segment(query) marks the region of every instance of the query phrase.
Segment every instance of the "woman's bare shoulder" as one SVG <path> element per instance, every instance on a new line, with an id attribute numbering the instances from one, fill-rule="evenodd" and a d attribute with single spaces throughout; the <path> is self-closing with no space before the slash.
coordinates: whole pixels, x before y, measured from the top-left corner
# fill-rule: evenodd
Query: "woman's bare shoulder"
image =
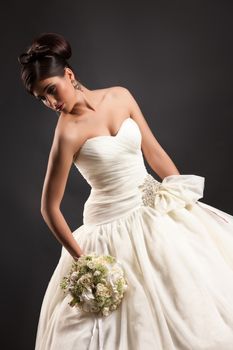
<path id="1" fill-rule="evenodd" d="M 130 93 L 127 87 L 121 86 L 114 86 L 107 88 L 107 89 L 105 93 L 105 100 L 109 106 L 110 107 L 114 109 L 119 109 L 126 107 L 127 109 L 128 101 L 128 100 Z"/>
<path id="2" fill-rule="evenodd" d="M 114 87 L 110 87 L 108 93 L 113 96 L 122 97 L 123 97 L 130 91 L 126 88 L 128 87 L 120 86 L 112 86 Z"/>

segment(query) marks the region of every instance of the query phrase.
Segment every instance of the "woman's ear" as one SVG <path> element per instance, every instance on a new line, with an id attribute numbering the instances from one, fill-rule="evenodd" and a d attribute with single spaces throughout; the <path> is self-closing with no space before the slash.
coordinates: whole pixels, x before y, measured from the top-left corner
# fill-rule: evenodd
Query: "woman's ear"
<path id="1" fill-rule="evenodd" d="M 66 67 L 64 68 L 65 72 L 65 75 L 67 75 L 67 77 L 71 80 L 75 79 L 74 74 L 70 68 Z"/>

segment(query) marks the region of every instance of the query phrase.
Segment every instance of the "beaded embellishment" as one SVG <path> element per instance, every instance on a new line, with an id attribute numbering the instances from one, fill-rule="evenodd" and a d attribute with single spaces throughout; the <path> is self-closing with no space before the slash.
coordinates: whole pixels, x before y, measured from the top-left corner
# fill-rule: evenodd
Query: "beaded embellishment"
<path id="1" fill-rule="evenodd" d="M 140 188 L 142 192 L 142 201 L 144 206 L 147 206 L 154 207 L 154 200 L 155 196 L 158 191 L 158 190 L 160 186 L 162 184 L 155 179 L 148 173 L 145 178 L 142 184 L 138 186 Z"/>

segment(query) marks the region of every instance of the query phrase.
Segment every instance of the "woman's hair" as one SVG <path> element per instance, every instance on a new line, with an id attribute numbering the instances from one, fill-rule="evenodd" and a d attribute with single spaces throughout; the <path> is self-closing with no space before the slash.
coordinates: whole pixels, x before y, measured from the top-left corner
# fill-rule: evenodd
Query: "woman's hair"
<path id="1" fill-rule="evenodd" d="M 18 56 L 18 60 L 21 65 L 21 78 L 24 85 L 28 93 L 33 95 L 33 91 L 34 85 L 37 81 L 51 77 L 56 76 L 63 77 L 65 72 L 63 68 L 67 67 L 74 71 L 67 61 L 71 57 L 72 53 L 71 47 L 68 41 L 62 36 L 58 34 L 54 33 L 42 33 L 33 40 L 32 44 L 28 47 L 26 52 L 23 53 Z"/>

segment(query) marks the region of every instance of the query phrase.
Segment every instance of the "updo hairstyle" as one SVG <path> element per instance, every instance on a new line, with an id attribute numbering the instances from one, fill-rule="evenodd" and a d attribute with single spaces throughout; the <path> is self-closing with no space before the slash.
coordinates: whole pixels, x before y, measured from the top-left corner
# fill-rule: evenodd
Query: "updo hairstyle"
<path id="1" fill-rule="evenodd" d="M 67 61 L 71 57 L 72 53 L 71 47 L 68 41 L 62 36 L 58 34 L 54 33 L 43 33 L 36 37 L 33 41 L 31 45 L 27 48 L 26 52 L 22 53 L 18 56 L 18 60 L 21 65 L 21 78 L 27 92 L 34 96 L 33 91 L 34 85 L 37 81 L 51 77 L 58 76 L 63 77 L 65 73 L 64 68 L 67 67 L 74 71 L 73 69 Z"/>

